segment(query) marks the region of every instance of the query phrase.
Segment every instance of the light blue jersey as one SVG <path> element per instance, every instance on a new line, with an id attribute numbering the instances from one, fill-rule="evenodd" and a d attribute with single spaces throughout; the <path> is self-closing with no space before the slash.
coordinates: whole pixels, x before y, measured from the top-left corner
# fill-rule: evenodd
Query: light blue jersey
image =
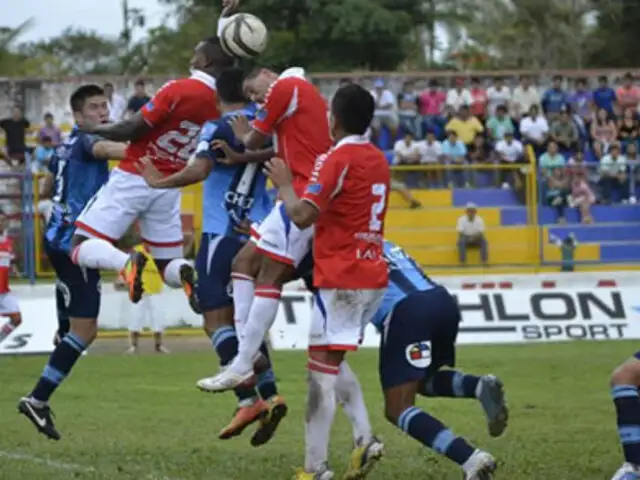
<path id="1" fill-rule="evenodd" d="M 252 223 L 262 221 L 273 207 L 273 203 L 266 190 L 266 178 L 262 172 L 261 164 L 253 163 L 238 165 L 226 165 L 216 162 L 217 157 L 224 155 L 221 151 L 211 148 L 211 142 L 215 140 L 223 140 L 234 150 L 240 153 L 244 152 L 244 147 L 234 136 L 229 120 L 233 116 L 242 115 L 251 120 L 255 115 L 255 107 L 249 106 L 241 110 L 226 113 L 218 120 L 207 122 L 201 131 L 199 144 L 196 153 L 197 157 L 206 158 L 214 162 L 214 168 L 203 184 L 203 233 L 241 238 L 245 237 L 236 231 L 236 227 L 246 220 Z"/>

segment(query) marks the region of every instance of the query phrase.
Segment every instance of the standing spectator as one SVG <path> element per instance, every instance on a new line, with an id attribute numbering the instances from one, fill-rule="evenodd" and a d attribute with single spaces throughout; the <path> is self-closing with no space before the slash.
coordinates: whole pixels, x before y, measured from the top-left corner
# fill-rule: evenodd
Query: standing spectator
<path id="1" fill-rule="evenodd" d="M 464 79 L 460 78 L 455 78 L 455 87 L 447 92 L 446 104 L 453 112 L 457 112 L 462 105 L 470 106 L 473 100 L 470 92 L 464 85 Z"/>
<path id="2" fill-rule="evenodd" d="M 563 77 L 559 75 L 553 76 L 552 87 L 545 92 L 542 97 L 541 104 L 543 111 L 549 120 L 555 119 L 566 107 L 568 103 L 568 96 L 566 92 L 562 87 Z"/>
<path id="3" fill-rule="evenodd" d="M 578 129 L 568 112 L 565 110 L 560 113 L 560 117 L 552 123 L 550 131 L 550 137 L 557 143 L 562 154 L 568 157 L 574 153 L 577 149 L 579 140 L 579 134 Z"/>
<path id="4" fill-rule="evenodd" d="M 470 108 L 464 104 L 459 110 L 458 115 L 450 120 L 445 127 L 446 131 L 455 131 L 458 139 L 464 143 L 467 148 L 471 146 L 476 136 L 484 132 L 484 128 L 478 119 L 470 114 Z"/>
<path id="5" fill-rule="evenodd" d="M 431 80 L 427 89 L 424 90 L 419 96 L 419 103 L 420 105 L 419 112 L 426 124 L 431 122 L 442 114 L 443 107 L 446 101 L 446 94 L 442 91 L 439 88 L 438 82 L 435 80 Z"/>
<path id="6" fill-rule="evenodd" d="M 495 147 L 495 150 L 501 165 L 513 165 L 521 161 L 523 157 L 524 151 L 522 143 L 513 137 L 513 132 L 506 132 L 503 139 L 498 142 Z M 506 189 L 509 188 L 508 178 L 512 176 L 513 170 L 501 169 L 499 177 L 502 188 Z"/>
<path id="7" fill-rule="evenodd" d="M 460 263 L 466 265 L 466 253 L 468 248 L 479 248 L 482 263 L 486 266 L 488 262 L 488 244 L 484 234 L 485 228 L 483 219 L 478 215 L 476 205 L 470 202 L 466 206 L 466 213 L 459 218 L 457 224 L 458 240 L 457 245 Z"/>
<path id="8" fill-rule="evenodd" d="M 566 164 L 566 160 L 564 156 L 559 153 L 558 145 L 554 140 L 549 140 L 547 147 L 547 151 L 540 157 L 539 161 L 539 165 L 542 170 L 543 168 L 543 174 L 547 179 L 551 174 L 552 170 L 559 168 L 563 168 Z"/>
<path id="9" fill-rule="evenodd" d="M 520 123 L 519 129 L 524 143 L 532 145 L 536 155 L 537 156 L 541 155 L 545 150 L 546 143 L 548 139 L 549 127 L 547 120 L 539 114 L 539 107 L 536 105 L 532 105 L 529 111 L 529 115 L 523 118 Z"/>
<path id="10" fill-rule="evenodd" d="M 576 88 L 569 98 L 569 104 L 574 112 L 580 117 L 586 125 L 591 120 L 593 108 L 593 95 L 587 88 L 587 79 L 581 78 L 576 80 Z"/>
<path id="11" fill-rule="evenodd" d="M 32 173 L 37 174 L 44 174 L 50 162 L 52 156 L 55 151 L 55 147 L 50 137 L 45 136 L 41 139 L 40 143 L 36 148 L 34 154 L 34 161 L 31 166 Z"/>
<path id="12" fill-rule="evenodd" d="M 639 134 L 639 123 L 634 109 L 627 107 L 623 113 L 623 117 L 617 121 L 618 140 L 621 142 L 622 149 L 626 150 L 627 145 L 637 142 Z"/>
<path id="13" fill-rule="evenodd" d="M 591 207 L 596 201 L 595 195 L 592 190 L 587 180 L 586 176 L 582 171 L 573 176 L 571 187 L 571 204 L 578 207 L 582 223 L 589 224 L 593 222 L 591 211 Z"/>
<path id="14" fill-rule="evenodd" d="M 44 138 L 49 138 L 51 145 L 55 147 L 62 143 L 62 134 L 60 129 L 55 125 L 53 116 L 50 112 L 46 112 L 43 118 L 44 124 L 40 129 L 38 133 L 37 140 L 42 144 Z"/>
<path id="15" fill-rule="evenodd" d="M 110 113 L 109 120 L 112 122 L 117 122 L 123 119 L 127 107 L 127 103 L 124 97 L 115 91 L 113 84 L 109 82 L 105 83 L 103 88 L 109 104 Z"/>
<path id="16" fill-rule="evenodd" d="M 127 115 L 132 115 L 138 112 L 144 105 L 150 101 L 150 98 L 147 94 L 145 90 L 145 82 L 141 79 L 137 79 L 134 85 L 134 93 L 129 99 L 127 105 Z"/>
<path id="17" fill-rule="evenodd" d="M 559 223 L 566 223 L 565 213 L 565 209 L 567 205 L 568 185 L 568 181 L 564 174 L 563 169 L 555 168 L 547 180 L 547 187 L 545 195 L 546 204 L 552 207 L 556 212 L 557 216 L 556 221 Z"/>
<path id="18" fill-rule="evenodd" d="M 531 112 L 531 108 L 535 106 L 539 112 L 540 102 L 540 95 L 537 89 L 531 85 L 530 77 L 526 76 L 520 76 L 520 84 L 514 89 L 512 99 L 512 116 L 517 119 L 519 119 Z"/>
<path id="19" fill-rule="evenodd" d="M 612 203 L 614 194 L 624 203 L 628 202 L 629 194 L 629 180 L 627 174 L 627 159 L 621 154 L 619 144 L 613 143 L 609 148 L 608 154 L 603 157 L 600 162 L 600 170 L 601 177 L 599 183 L 602 193 L 604 203 Z"/>
<path id="20" fill-rule="evenodd" d="M 617 97 L 615 92 L 609 85 L 607 76 L 600 76 L 598 80 L 599 85 L 593 92 L 593 101 L 596 109 L 603 109 L 610 115 L 614 115 L 617 101 Z"/>
<path id="21" fill-rule="evenodd" d="M 605 151 L 607 151 L 610 144 L 616 140 L 617 136 L 617 129 L 614 121 L 606 110 L 602 107 L 597 110 L 591 123 L 590 132 L 592 140 L 601 144 Z"/>
<path id="22" fill-rule="evenodd" d="M 410 82 L 404 82 L 402 92 L 398 94 L 397 100 L 398 108 L 398 116 L 400 127 L 405 131 L 411 132 L 416 139 L 422 137 L 422 121 L 418 114 L 418 98 L 415 92 L 413 84 Z"/>
<path id="23" fill-rule="evenodd" d="M 487 112 L 489 116 L 493 116 L 497 114 L 497 108 L 500 106 L 505 106 L 508 113 L 512 99 L 510 90 L 504 83 L 504 79 L 500 77 L 495 77 L 495 83 L 487 89 Z"/>
<path id="24" fill-rule="evenodd" d="M 377 79 L 374 83 L 374 88 L 371 92 L 376 103 L 373 122 L 372 123 L 372 129 L 375 137 L 378 139 L 382 126 L 386 126 L 389 130 L 392 140 L 395 141 L 397 133 L 398 123 L 397 117 L 395 111 L 395 98 L 392 92 L 385 87 L 385 83 L 383 79 Z"/>
<path id="25" fill-rule="evenodd" d="M 470 113 L 482 123 L 486 120 L 486 112 L 488 99 L 486 91 L 482 86 L 479 79 L 476 77 L 471 78 L 471 87 L 470 91 L 472 100 L 470 107 Z"/>
<path id="26" fill-rule="evenodd" d="M 506 133 L 514 133 L 515 129 L 511 118 L 507 115 L 508 109 L 504 104 L 497 107 L 495 116 L 490 117 L 486 125 L 490 139 L 494 142 L 496 142 L 503 139 Z"/>
<path id="27" fill-rule="evenodd" d="M 636 111 L 640 102 L 640 88 L 639 88 L 633 84 L 633 77 L 631 73 L 626 73 L 623 78 L 621 86 L 617 90 L 616 94 L 619 112 L 623 112 L 625 109 L 630 108 Z"/>
<path id="28" fill-rule="evenodd" d="M 463 142 L 459 140 L 455 131 L 447 131 L 447 139 L 442 144 L 442 156 L 445 163 L 455 165 L 465 165 L 466 161 L 467 149 Z M 447 181 L 450 187 L 463 183 L 467 186 L 469 184 L 467 171 L 456 170 L 450 175 L 448 175 Z"/>
<path id="29" fill-rule="evenodd" d="M 439 163 L 442 155 L 442 145 L 437 139 L 434 130 L 429 130 L 426 135 L 426 140 L 419 142 L 420 158 L 420 163 L 427 165 L 434 165 Z M 443 183 L 441 170 L 427 170 L 425 175 L 428 183 L 431 184 L 442 185 Z"/>
<path id="30" fill-rule="evenodd" d="M 20 107 L 14 106 L 12 110 L 12 114 L 11 118 L 7 118 L 0 120 L 0 128 L 5 132 L 6 151 L 8 159 L 10 165 L 17 164 L 23 164 L 25 159 L 26 147 L 26 136 L 27 130 L 30 126 L 30 122 L 26 120 Z"/>

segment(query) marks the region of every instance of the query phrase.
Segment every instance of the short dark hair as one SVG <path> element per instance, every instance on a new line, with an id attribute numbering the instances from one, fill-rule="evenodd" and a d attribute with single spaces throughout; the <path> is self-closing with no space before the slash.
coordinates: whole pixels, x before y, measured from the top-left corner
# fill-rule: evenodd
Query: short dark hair
<path id="1" fill-rule="evenodd" d="M 53 141 L 52 140 L 52 137 L 45 135 L 41 138 L 42 143 L 49 142 Z"/>
<path id="2" fill-rule="evenodd" d="M 114 85 L 110 82 L 106 82 L 105 84 L 104 82 L 103 88 L 105 88 L 109 87 L 114 88 Z"/>
<path id="3" fill-rule="evenodd" d="M 209 65 L 214 64 L 223 68 L 233 67 L 235 63 L 235 59 L 226 53 L 223 48 L 219 38 L 214 36 L 201 40 L 203 51 Z"/>
<path id="4" fill-rule="evenodd" d="M 368 130 L 373 119 L 375 108 L 375 102 L 371 93 L 362 87 L 356 84 L 348 84 L 338 89 L 332 100 L 332 111 L 334 118 L 338 121 L 341 128 L 348 134 L 363 135 Z"/>
<path id="5" fill-rule="evenodd" d="M 608 82 L 608 77 L 606 75 L 602 75 L 598 77 L 598 81 L 601 82 Z"/>
<path id="6" fill-rule="evenodd" d="M 508 112 L 507 106 L 503 104 L 496 106 L 496 112 L 499 111 Z"/>
<path id="7" fill-rule="evenodd" d="M 94 84 L 87 84 L 83 85 L 74 91 L 70 98 L 70 102 L 71 108 L 73 112 L 79 112 L 82 110 L 87 99 L 93 97 L 98 96 L 105 95 L 104 89 Z"/>
<path id="8" fill-rule="evenodd" d="M 142 79 L 137 79 L 134 84 L 136 86 L 140 86 L 144 87 L 145 85 L 145 81 Z"/>
<path id="9" fill-rule="evenodd" d="M 558 80 L 562 81 L 563 80 L 563 76 L 561 75 L 554 75 L 552 79 L 554 81 Z"/>
<path id="10" fill-rule="evenodd" d="M 241 103 L 246 103 L 249 101 L 245 96 L 243 92 L 242 85 L 244 77 L 244 73 L 242 69 L 238 68 L 230 68 L 222 71 L 219 75 L 216 81 L 216 87 L 218 96 L 223 102 L 228 104 Z"/>
<path id="11" fill-rule="evenodd" d="M 53 114 L 50 112 L 46 112 L 43 117 L 44 119 L 51 118 L 53 119 Z"/>

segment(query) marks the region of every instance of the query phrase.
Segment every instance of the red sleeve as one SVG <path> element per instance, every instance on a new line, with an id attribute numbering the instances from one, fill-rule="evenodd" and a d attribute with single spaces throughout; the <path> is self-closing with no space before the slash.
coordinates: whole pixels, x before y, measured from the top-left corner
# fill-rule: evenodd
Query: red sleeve
<path id="1" fill-rule="evenodd" d="M 256 118 L 253 123 L 253 128 L 266 135 L 271 135 L 279 122 L 284 118 L 287 113 L 294 113 L 289 111 L 290 107 L 295 107 L 298 97 L 297 82 L 295 78 L 287 78 L 285 79 L 277 80 L 272 86 L 266 96 L 264 104 L 257 114 Z"/>
<path id="2" fill-rule="evenodd" d="M 328 155 L 320 157 L 316 163 L 308 184 L 301 199 L 312 204 L 321 212 L 326 209 L 330 203 L 340 192 L 342 188 L 344 180 L 348 170 L 348 164 L 337 154 L 328 154 Z"/>
<path id="3" fill-rule="evenodd" d="M 176 81 L 170 81 L 161 87 L 156 93 L 151 100 L 144 105 L 140 111 L 145 121 L 151 126 L 155 126 L 163 122 L 167 116 L 169 116 L 175 106 L 179 97 L 178 93 L 179 87 L 179 83 Z"/>

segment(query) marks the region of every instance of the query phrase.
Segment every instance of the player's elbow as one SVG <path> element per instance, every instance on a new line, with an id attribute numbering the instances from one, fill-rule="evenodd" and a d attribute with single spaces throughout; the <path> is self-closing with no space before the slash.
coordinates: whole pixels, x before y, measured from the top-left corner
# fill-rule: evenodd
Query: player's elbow
<path id="1" fill-rule="evenodd" d="M 268 138 L 256 130 L 252 130 L 247 136 L 245 142 L 245 148 L 248 150 L 258 150 L 263 148 Z"/>
<path id="2" fill-rule="evenodd" d="M 304 208 L 295 208 L 291 213 L 290 218 L 293 223 L 301 230 L 305 229 L 309 227 L 314 223 L 315 219 L 315 215 L 311 212 Z"/>

